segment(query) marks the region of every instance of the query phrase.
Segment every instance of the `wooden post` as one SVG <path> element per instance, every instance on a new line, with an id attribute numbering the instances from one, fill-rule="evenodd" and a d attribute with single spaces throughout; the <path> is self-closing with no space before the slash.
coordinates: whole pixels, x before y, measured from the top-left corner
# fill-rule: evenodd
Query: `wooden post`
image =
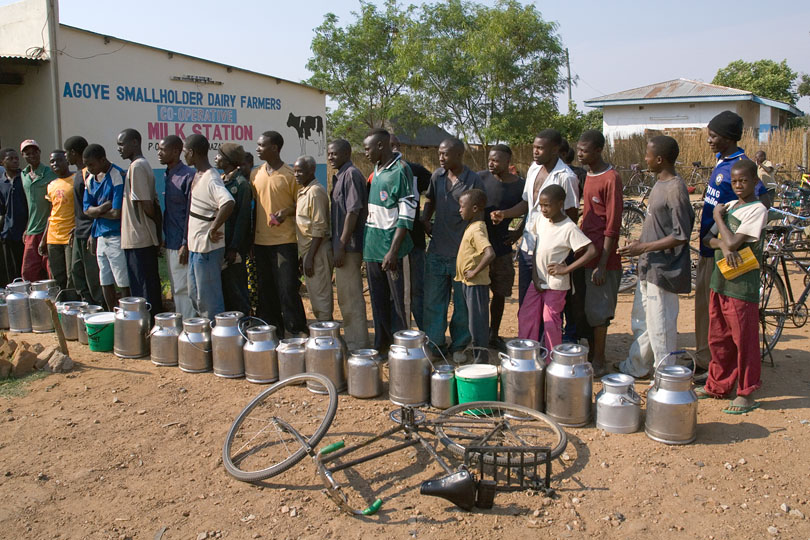
<path id="1" fill-rule="evenodd" d="M 51 316 L 53 325 L 59 341 L 60 350 L 64 355 L 69 356 L 69 353 L 67 343 L 55 305 L 52 300 L 49 298 L 45 300 L 51 312 Z"/>

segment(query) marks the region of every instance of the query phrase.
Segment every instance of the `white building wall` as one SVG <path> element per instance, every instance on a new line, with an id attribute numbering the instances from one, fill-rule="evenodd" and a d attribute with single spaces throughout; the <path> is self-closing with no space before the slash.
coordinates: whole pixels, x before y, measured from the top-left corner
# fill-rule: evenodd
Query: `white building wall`
<path id="1" fill-rule="evenodd" d="M 760 106 L 752 102 L 726 102 L 683 103 L 644 105 L 605 106 L 603 110 L 603 132 L 608 140 L 627 138 L 634 135 L 643 135 L 646 130 L 705 128 L 713 117 L 724 110 L 731 110 L 741 115 L 747 128 L 759 129 Z"/>
<path id="2" fill-rule="evenodd" d="M 44 49 L 45 53 L 44 58 L 50 58 L 50 40 L 48 28 L 44 27 L 47 17 L 47 0 L 22 0 L 15 3 L 0 7 L 0 56 L 28 56 L 33 53 L 32 49 L 38 47 Z M 56 8 L 56 0 L 53 0 Z"/>
<path id="3" fill-rule="evenodd" d="M 274 130 L 281 133 L 285 141 L 281 157 L 290 164 L 301 154 L 309 154 L 316 158 L 319 179 L 325 181 L 326 168 L 325 95 L 320 91 L 273 78 L 143 46 L 104 37 L 62 25 L 59 40 L 60 46 L 59 67 L 62 128 L 63 136 L 80 135 L 105 147 L 111 160 L 120 162 L 116 149 L 116 137 L 123 128 L 135 128 L 142 134 L 144 154 L 155 169 L 162 168 L 157 159 L 157 143 L 168 134 L 176 134 L 183 138 L 193 133 L 205 134 L 215 148 L 225 142 L 236 142 L 255 154 L 256 142 L 263 131 Z M 291 114 L 297 117 L 317 117 L 302 138 L 295 126 L 288 125 Z M 208 77 L 223 84 L 206 84 L 172 80 L 172 76 Z"/>

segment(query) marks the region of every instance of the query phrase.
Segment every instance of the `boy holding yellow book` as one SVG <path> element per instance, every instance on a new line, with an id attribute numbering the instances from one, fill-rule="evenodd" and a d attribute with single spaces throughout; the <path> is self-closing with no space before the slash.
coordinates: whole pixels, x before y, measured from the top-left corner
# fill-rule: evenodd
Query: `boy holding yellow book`
<path id="1" fill-rule="evenodd" d="M 723 411 L 728 414 L 744 414 L 759 407 L 752 394 L 761 386 L 760 374 L 761 370 L 759 340 L 759 300 L 761 248 L 760 238 L 762 229 L 767 222 L 767 208 L 756 198 L 755 189 L 758 181 L 756 164 L 748 160 L 740 160 L 731 167 L 731 183 L 738 200 L 716 206 L 714 210 L 715 225 L 704 239 L 704 244 L 714 249 L 716 264 L 711 277 L 709 312 L 709 346 L 711 357 L 706 385 L 696 391 L 700 398 L 730 398 L 736 384 L 736 396 Z M 747 263 L 751 269 L 732 278 L 733 274 L 727 271 L 725 276 L 721 266 L 725 263 L 733 272 Z M 751 254 L 756 258 L 756 266 L 744 260 Z"/>

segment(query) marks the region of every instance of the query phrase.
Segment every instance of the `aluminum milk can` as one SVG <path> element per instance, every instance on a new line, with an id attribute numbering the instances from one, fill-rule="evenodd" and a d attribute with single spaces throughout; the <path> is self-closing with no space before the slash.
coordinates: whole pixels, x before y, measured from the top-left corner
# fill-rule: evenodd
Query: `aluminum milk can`
<path id="1" fill-rule="evenodd" d="M 349 355 L 347 345 L 340 332 L 341 323 L 332 321 L 319 321 L 308 324 L 310 338 L 317 337 L 332 337 L 338 340 L 341 348 L 341 360 L 343 363 L 345 371 Z"/>
<path id="2" fill-rule="evenodd" d="M 205 318 L 188 318 L 183 321 L 183 329 L 178 338 L 178 359 L 179 367 L 182 371 L 192 373 L 199 373 L 211 371 L 212 367 L 211 340 L 211 333 L 209 320 Z"/>
<path id="3" fill-rule="evenodd" d="M 430 398 L 432 406 L 439 409 L 446 409 L 454 405 L 458 404 L 458 399 L 454 368 L 453 366 L 443 364 L 435 367 L 430 380 Z"/>
<path id="4" fill-rule="evenodd" d="M 78 318 L 82 311 L 88 304 L 82 301 L 69 301 L 65 302 L 61 302 L 57 305 L 57 309 L 63 333 L 67 340 L 76 341 L 78 338 Z"/>
<path id="5" fill-rule="evenodd" d="M 416 330 L 404 330 L 394 333 L 394 343 L 389 350 L 389 398 L 394 404 L 402 406 L 417 406 L 424 405 L 430 402 L 430 381 L 432 370 L 432 364 L 426 348 L 427 338 L 423 332 Z"/>
<path id="6" fill-rule="evenodd" d="M 149 343 L 147 337 L 149 332 L 150 312 L 151 307 L 145 299 L 140 297 L 127 297 L 119 299 L 119 306 L 114 308 L 115 313 L 114 334 L 114 354 L 121 358 L 140 358 L 149 355 Z"/>
<path id="7" fill-rule="evenodd" d="M 278 344 L 276 333 L 276 327 L 271 325 L 261 325 L 248 328 L 246 332 L 247 339 L 243 347 L 245 377 L 249 382 L 262 384 L 276 382 L 279 378 L 279 368 L 276 348 Z"/>
<path id="8" fill-rule="evenodd" d="M 102 311 L 102 307 L 98 305 L 88 305 L 80 309 L 80 312 L 77 317 L 77 341 L 85 345 L 88 345 L 88 338 L 85 321 L 85 317 Z"/>
<path id="9" fill-rule="evenodd" d="M 52 315 L 49 307 L 47 301 L 55 298 L 59 290 L 56 280 L 50 279 L 33 282 L 31 285 L 31 291 L 29 295 L 29 304 L 32 328 L 34 333 L 46 333 L 54 331 Z"/>
<path id="10" fill-rule="evenodd" d="M 501 400 L 505 402 L 524 406 L 542 412 L 545 406 L 544 394 L 545 386 L 545 363 L 548 352 L 538 342 L 530 339 L 517 339 L 506 342 L 507 353 L 500 353 Z"/>
<path id="11" fill-rule="evenodd" d="M 277 348 L 277 355 L 279 375 L 279 382 L 298 374 L 306 372 L 305 356 L 306 352 L 305 346 L 308 338 L 289 338 L 281 340 Z"/>
<path id="12" fill-rule="evenodd" d="M 348 394 L 357 398 L 372 398 L 380 395 L 383 390 L 383 386 L 381 368 L 381 360 L 377 350 L 373 349 L 359 349 L 352 352 L 348 360 L 347 372 L 348 384 Z"/>
<path id="13" fill-rule="evenodd" d="M 6 302 L 6 298 L 7 292 L 5 288 L 0 288 L 0 329 L 9 329 L 8 316 L 8 307 Z"/>
<path id="14" fill-rule="evenodd" d="M 668 444 L 688 444 L 696 439 L 697 414 L 698 404 L 696 395 L 692 388 L 692 370 L 686 366 L 676 365 L 660 365 L 655 372 L 653 387 L 647 392 L 647 405 L 645 427 L 645 432 L 651 439 Z"/>
<path id="15" fill-rule="evenodd" d="M 590 420 L 592 403 L 593 369 L 587 359 L 588 355 L 588 348 L 582 345 L 569 343 L 563 343 L 554 347 L 552 353 L 552 360 L 546 369 L 545 380 L 546 402 L 546 414 L 563 426 L 578 427 L 586 425 Z"/>
<path id="16" fill-rule="evenodd" d="M 628 375 L 620 373 L 612 373 L 601 378 L 602 390 L 596 395 L 596 428 L 613 433 L 632 433 L 638 430 L 641 420 L 641 399 L 634 389 L 634 378 Z"/>
<path id="17" fill-rule="evenodd" d="M 155 315 L 155 325 L 150 333 L 150 356 L 152 363 L 158 366 L 177 366 L 179 362 L 178 357 L 178 338 L 182 330 L 182 314 L 174 312 L 165 312 Z"/>
<path id="18" fill-rule="evenodd" d="M 239 311 L 229 311 L 215 315 L 215 321 L 211 331 L 213 368 L 215 376 L 226 378 L 238 378 L 244 376 L 244 366 L 243 347 L 246 340 L 240 331 L 239 325 L 245 314 Z"/>
<path id="19" fill-rule="evenodd" d="M 32 332 L 32 326 L 30 314 L 29 302 L 30 282 L 26 281 L 21 278 L 16 278 L 13 282 L 7 285 L 7 291 L 11 291 L 6 296 L 6 302 L 8 311 L 9 327 L 10 331 L 15 332 Z"/>
<path id="20" fill-rule="evenodd" d="M 333 382 L 338 392 L 346 391 L 347 385 L 346 373 L 341 343 L 335 337 L 318 337 L 310 336 L 306 343 L 305 365 L 307 373 L 318 373 L 327 377 Z M 314 393 L 323 394 L 327 393 L 327 388 L 313 381 L 307 381 L 307 389 Z"/>

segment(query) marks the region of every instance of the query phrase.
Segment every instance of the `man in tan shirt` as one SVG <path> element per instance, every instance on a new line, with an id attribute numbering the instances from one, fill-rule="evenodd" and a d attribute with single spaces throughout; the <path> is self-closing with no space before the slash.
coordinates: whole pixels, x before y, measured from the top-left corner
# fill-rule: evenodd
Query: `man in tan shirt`
<path id="1" fill-rule="evenodd" d="M 299 291 L 298 253 L 295 224 L 296 202 L 300 188 L 290 167 L 283 162 L 280 153 L 284 140 L 278 132 L 268 130 L 260 136 L 257 143 L 257 155 L 265 162 L 255 170 L 253 185 L 255 205 L 255 217 L 254 254 L 257 268 L 259 301 L 257 316 L 276 327 L 282 336 L 285 329 L 290 336 L 306 333 L 306 319 Z"/>
<path id="2" fill-rule="evenodd" d="M 333 312 L 332 270 L 333 264 L 331 245 L 329 241 L 330 231 L 329 196 L 321 184 L 315 180 L 316 161 L 310 156 L 301 156 L 296 160 L 293 169 L 296 180 L 301 187 L 298 196 L 296 211 L 296 226 L 298 249 L 307 289 L 314 317 L 320 321 L 331 321 Z"/>

